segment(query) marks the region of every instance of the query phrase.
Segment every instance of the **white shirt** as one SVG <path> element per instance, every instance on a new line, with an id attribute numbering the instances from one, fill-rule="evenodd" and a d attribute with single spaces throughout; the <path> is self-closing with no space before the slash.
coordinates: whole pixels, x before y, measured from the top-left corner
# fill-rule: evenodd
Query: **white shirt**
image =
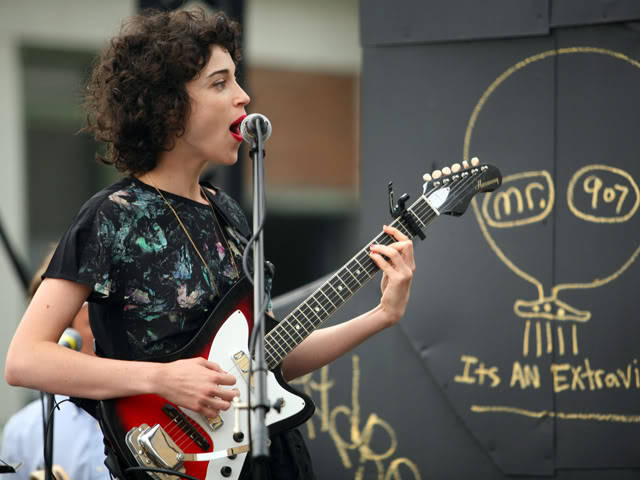
<path id="1" fill-rule="evenodd" d="M 71 480 L 100 480 L 111 479 L 108 470 L 104 464 L 105 457 L 102 433 L 96 420 L 85 411 L 67 400 L 59 405 L 60 410 L 54 410 L 54 425 L 53 464 L 61 466 Z M 28 480 L 31 472 L 44 469 L 42 403 L 37 399 L 26 406 L 11 417 L 4 427 L 0 458 L 11 464 L 23 463 L 16 473 L 4 474 L 2 480 Z M 67 397 L 56 396 L 56 401 L 60 402 Z"/>

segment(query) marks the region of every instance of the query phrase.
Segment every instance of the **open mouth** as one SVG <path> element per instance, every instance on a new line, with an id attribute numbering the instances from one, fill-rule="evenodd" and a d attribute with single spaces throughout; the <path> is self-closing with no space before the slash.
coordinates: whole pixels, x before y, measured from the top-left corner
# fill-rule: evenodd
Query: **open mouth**
<path id="1" fill-rule="evenodd" d="M 240 125 L 246 116 L 247 115 L 242 115 L 237 119 L 230 125 L 229 129 L 232 135 L 236 141 L 240 142 L 244 141 L 240 131 Z"/>

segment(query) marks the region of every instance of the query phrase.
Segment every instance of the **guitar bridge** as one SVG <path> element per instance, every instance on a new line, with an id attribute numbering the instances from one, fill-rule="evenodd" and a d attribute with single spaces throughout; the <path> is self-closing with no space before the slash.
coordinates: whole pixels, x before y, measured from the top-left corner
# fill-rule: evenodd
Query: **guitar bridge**
<path id="1" fill-rule="evenodd" d="M 147 424 L 143 424 L 138 427 L 131 429 L 127 434 L 125 439 L 126 443 L 137 462 L 143 467 L 156 467 L 174 470 L 175 472 L 185 473 L 184 462 L 184 453 L 164 430 L 163 428 L 158 425 L 151 427 Z M 146 472 L 152 477 L 157 480 L 175 480 L 175 475 L 164 474 L 157 472 Z"/>

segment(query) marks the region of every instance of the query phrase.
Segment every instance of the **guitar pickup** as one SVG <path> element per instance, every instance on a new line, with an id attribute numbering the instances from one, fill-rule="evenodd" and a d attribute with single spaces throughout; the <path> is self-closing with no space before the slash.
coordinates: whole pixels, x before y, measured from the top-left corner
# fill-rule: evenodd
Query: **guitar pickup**
<path id="1" fill-rule="evenodd" d="M 170 404 L 165 404 L 162 409 L 162 410 L 194 443 L 204 451 L 208 451 L 211 447 L 210 443 L 207 440 L 195 427 L 191 422 L 186 415 L 185 415 L 176 407 Z M 220 424 L 217 428 L 222 425 L 222 421 L 220 418 Z"/>
<path id="2" fill-rule="evenodd" d="M 233 354 L 232 359 L 235 366 L 238 370 L 246 382 L 248 383 L 249 359 L 248 355 L 243 351 L 238 351 L 237 353 Z M 251 389 L 253 386 L 251 381 L 251 383 Z"/>

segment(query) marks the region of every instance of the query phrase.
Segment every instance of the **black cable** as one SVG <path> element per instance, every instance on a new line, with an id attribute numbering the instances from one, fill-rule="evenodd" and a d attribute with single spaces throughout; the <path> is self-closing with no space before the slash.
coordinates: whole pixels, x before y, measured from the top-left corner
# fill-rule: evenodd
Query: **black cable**
<path id="1" fill-rule="evenodd" d="M 252 275 L 248 265 L 248 258 L 249 254 L 252 244 L 256 242 L 258 237 L 264 228 L 265 223 L 265 219 L 263 218 L 257 232 L 248 240 L 243 252 L 242 261 L 243 272 L 253 287 Z"/>
<path id="2" fill-rule="evenodd" d="M 253 360 L 257 336 L 256 319 L 261 318 L 263 322 L 268 304 L 266 297 L 263 292 L 259 317 L 254 311 L 254 319 L 253 326 L 249 341 L 248 374 L 247 387 L 247 424 L 249 444 L 251 444 L 251 380 L 253 373 Z M 251 249 L 251 245 L 255 243 L 265 224 L 264 217 L 258 229 L 258 230 L 248 241 L 243 252 L 243 260 L 242 264 L 244 273 L 251 285 L 253 285 L 252 276 L 248 266 L 248 253 Z"/>
<path id="3" fill-rule="evenodd" d="M 175 476 L 183 478 L 190 480 L 202 480 L 187 474 L 168 469 L 160 468 L 156 468 L 137 466 L 139 467 L 129 467 L 125 469 L 125 473 L 132 471 L 141 471 L 146 472 L 161 473 Z"/>
<path id="4" fill-rule="evenodd" d="M 53 440 L 53 435 L 49 436 L 49 432 L 51 427 L 53 416 L 55 409 L 60 410 L 59 405 L 70 400 L 69 398 L 63 400 L 59 402 L 56 401 L 54 395 L 50 393 L 53 403 L 44 423 L 44 443 L 43 450 L 45 473 L 48 472 L 52 472 L 53 466 L 52 452 L 54 439 Z M 44 413 L 44 398 L 43 400 L 43 415 Z M 55 478 L 52 473 L 52 478 Z"/>

